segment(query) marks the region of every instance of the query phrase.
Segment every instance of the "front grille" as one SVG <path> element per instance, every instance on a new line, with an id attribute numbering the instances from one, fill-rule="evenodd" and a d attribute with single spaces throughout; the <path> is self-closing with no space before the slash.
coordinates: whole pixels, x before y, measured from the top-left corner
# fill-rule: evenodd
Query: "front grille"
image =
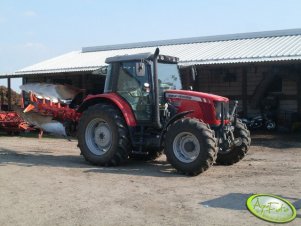
<path id="1" fill-rule="evenodd" d="M 216 115 L 216 118 L 219 120 L 221 120 L 222 116 L 222 106 L 223 104 L 224 112 L 224 119 L 226 119 L 226 120 L 230 118 L 229 109 L 229 102 L 225 102 L 215 101 L 214 103 Z"/>

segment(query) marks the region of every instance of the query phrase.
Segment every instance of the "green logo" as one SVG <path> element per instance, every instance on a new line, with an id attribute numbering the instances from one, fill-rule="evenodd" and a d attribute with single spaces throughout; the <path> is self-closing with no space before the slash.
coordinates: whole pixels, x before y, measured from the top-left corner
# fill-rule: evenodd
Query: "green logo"
<path id="1" fill-rule="evenodd" d="M 294 206 L 288 201 L 282 198 L 273 195 L 259 194 L 257 195 L 253 195 L 247 199 L 247 207 L 251 213 L 260 218 L 267 221 L 275 223 L 286 223 L 291 221 L 295 219 L 296 215 L 296 210 Z"/>

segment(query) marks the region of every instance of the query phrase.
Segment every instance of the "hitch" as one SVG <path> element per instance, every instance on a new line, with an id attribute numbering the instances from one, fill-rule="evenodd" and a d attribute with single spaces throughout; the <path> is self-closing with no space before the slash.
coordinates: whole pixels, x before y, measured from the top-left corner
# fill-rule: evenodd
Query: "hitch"
<path id="1" fill-rule="evenodd" d="M 236 138 L 235 140 L 234 138 L 233 145 L 235 147 L 237 147 L 242 145 L 242 139 L 240 138 Z"/>

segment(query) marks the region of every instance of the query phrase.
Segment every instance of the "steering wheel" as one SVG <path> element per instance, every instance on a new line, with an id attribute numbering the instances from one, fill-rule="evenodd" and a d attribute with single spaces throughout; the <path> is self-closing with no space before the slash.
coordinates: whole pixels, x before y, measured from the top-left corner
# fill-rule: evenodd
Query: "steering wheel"
<path id="1" fill-rule="evenodd" d="M 139 97 L 143 95 L 142 91 L 141 91 L 140 87 L 132 87 L 127 91 L 130 96 L 135 97 Z"/>

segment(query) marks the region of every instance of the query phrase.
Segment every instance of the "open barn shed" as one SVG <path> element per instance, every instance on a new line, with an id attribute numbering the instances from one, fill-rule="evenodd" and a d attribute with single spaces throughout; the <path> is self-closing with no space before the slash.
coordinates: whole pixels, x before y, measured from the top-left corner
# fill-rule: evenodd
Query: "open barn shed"
<path id="1" fill-rule="evenodd" d="M 157 46 L 162 54 L 175 56 L 180 59 L 179 65 L 184 88 L 193 87 L 194 90 L 212 93 L 228 97 L 232 100 L 237 99 L 240 103 L 239 111 L 242 116 L 253 116 L 265 110 L 273 112 L 280 124 L 290 125 L 294 120 L 300 120 L 301 108 L 301 29 L 272 31 L 238 34 L 155 41 L 126 44 L 86 47 L 79 51 L 74 51 L 19 70 L 13 74 L 4 76 L 2 78 L 22 77 L 24 83 L 39 82 L 70 84 L 85 89 L 87 93 L 100 93 L 103 89 L 105 77 L 94 72 L 105 64 L 105 59 L 112 56 L 148 52 L 154 52 Z"/>

